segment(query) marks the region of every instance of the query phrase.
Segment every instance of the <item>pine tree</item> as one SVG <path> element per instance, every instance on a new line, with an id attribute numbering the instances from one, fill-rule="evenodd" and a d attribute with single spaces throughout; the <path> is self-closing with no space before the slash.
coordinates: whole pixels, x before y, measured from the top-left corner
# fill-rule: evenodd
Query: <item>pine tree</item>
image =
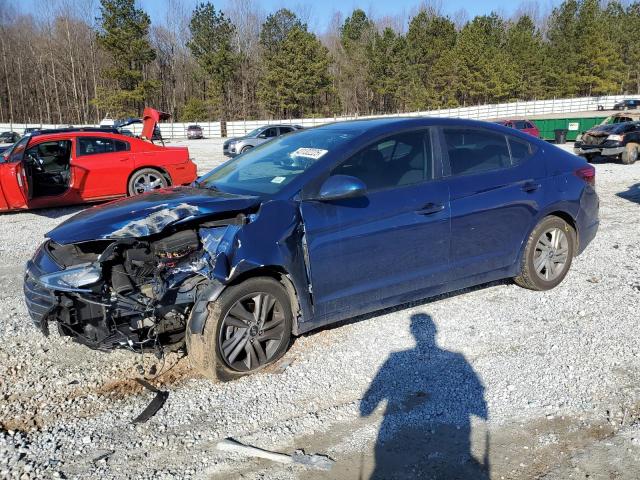
<path id="1" fill-rule="evenodd" d="M 529 16 L 524 15 L 509 26 L 506 36 L 506 51 L 511 61 L 512 77 L 513 82 L 510 86 L 511 99 L 527 100 L 544 98 L 546 94 L 543 73 L 548 67 L 547 59 L 549 54 L 546 48 L 541 34 Z"/>
<path id="2" fill-rule="evenodd" d="M 259 96 L 269 114 L 282 118 L 296 118 L 320 112 L 327 103 L 327 97 L 331 83 L 328 71 L 330 60 L 327 50 L 313 34 L 300 27 L 293 27 L 280 45 L 279 52 L 266 59 L 266 72 L 259 85 Z"/>
<path id="3" fill-rule="evenodd" d="M 260 34 L 260 43 L 264 49 L 267 57 L 277 53 L 279 47 L 284 41 L 291 30 L 295 27 L 306 31 L 307 27 L 296 15 L 296 14 L 285 8 L 283 8 L 268 16 L 262 26 Z"/>
<path id="4" fill-rule="evenodd" d="M 450 94 L 452 85 L 441 82 L 451 66 L 448 52 L 454 47 L 457 36 L 454 23 L 448 18 L 436 15 L 433 11 L 423 10 L 410 20 L 409 28 L 406 38 L 406 63 L 408 75 L 409 108 L 415 110 L 423 110 L 428 108 L 439 107 L 449 104 L 451 100 Z"/>
<path id="5" fill-rule="evenodd" d="M 159 86 L 158 82 L 145 79 L 144 68 L 155 59 L 155 51 L 151 48 L 148 38 L 150 18 L 142 9 L 136 8 L 134 0 L 101 0 L 99 23 L 101 28 L 97 33 L 98 44 L 110 57 L 110 65 L 103 69 L 103 76 L 113 81 L 114 88 L 97 88 L 94 104 L 100 109 L 116 117 L 132 116 L 141 113 L 146 100 Z"/>
<path id="6" fill-rule="evenodd" d="M 193 11 L 189 25 L 191 39 L 188 43 L 188 47 L 202 69 L 206 74 L 210 83 L 209 97 L 212 104 L 218 112 L 226 120 L 229 116 L 231 97 L 232 81 L 238 65 L 238 56 L 231 46 L 234 32 L 234 26 L 222 11 L 216 11 L 213 5 L 208 2 L 201 4 Z"/>

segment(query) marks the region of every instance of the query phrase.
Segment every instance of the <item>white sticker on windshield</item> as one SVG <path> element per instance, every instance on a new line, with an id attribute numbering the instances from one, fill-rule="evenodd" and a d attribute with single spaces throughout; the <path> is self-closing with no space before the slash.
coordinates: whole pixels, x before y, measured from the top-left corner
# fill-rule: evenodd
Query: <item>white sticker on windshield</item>
<path id="1" fill-rule="evenodd" d="M 328 153 L 328 150 L 314 148 L 302 147 L 304 148 L 299 148 L 295 151 L 290 154 L 292 156 L 304 157 L 313 159 L 317 160 L 327 153 Z"/>
<path id="2" fill-rule="evenodd" d="M 276 176 L 278 177 L 274 177 L 271 181 L 271 183 L 274 183 L 279 184 L 283 182 L 283 181 L 287 178 L 282 176 Z"/>

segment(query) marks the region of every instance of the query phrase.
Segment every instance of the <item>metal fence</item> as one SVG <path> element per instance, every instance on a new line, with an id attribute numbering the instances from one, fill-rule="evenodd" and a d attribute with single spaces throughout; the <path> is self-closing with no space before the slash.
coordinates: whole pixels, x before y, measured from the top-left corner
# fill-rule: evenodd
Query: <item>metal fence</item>
<path id="1" fill-rule="evenodd" d="M 272 120 L 234 121 L 226 122 L 226 137 L 241 136 L 258 127 L 269 124 L 297 124 L 306 127 L 311 127 L 329 123 L 356 119 L 407 116 L 411 117 L 418 116 L 447 117 L 485 120 L 512 117 L 524 117 L 553 114 L 561 114 L 588 111 L 594 111 L 599 109 L 610 110 L 616 102 L 626 99 L 637 98 L 637 95 L 619 95 L 615 96 L 586 97 L 518 102 L 455 108 L 385 115 L 363 116 L 345 116 L 339 117 Z M 197 124 L 202 127 L 205 138 L 222 138 L 221 122 L 195 122 L 181 123 L 167 122 L 159 124 L 163 138 L 170 139 L 183 139 L 187 137 L 187 129 L 189 125 Z M 69 124 L 0 123 L 0 131 L 15 131 L 22 134 L 26 128 L 50 128 L 67 127 Z M 142 126 L 138 123 L 127 127 L 137 135 L 141 133 Z M 73 125 L 78 127 L 83 125 Z"/>

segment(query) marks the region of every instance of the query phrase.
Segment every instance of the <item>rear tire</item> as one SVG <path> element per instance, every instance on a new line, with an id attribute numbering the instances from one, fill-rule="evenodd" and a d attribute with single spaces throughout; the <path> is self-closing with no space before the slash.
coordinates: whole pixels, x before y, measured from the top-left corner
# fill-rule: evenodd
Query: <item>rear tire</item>
<path id="1" fill-rule="evenodd" d="M 524 288 L 541 291 L 552 289 L 563 281 L 571 265 L 575 250 L 576 242 L 576 234 L 573 228 L 561 218 L 554 216 L 548 216 L 537 225 L 529 236 L 521 261 L 520 275 L 514 278 L 515 283 Z"/>
<path id="2" fill-rule="evenodd" d="M 628 143 L 625 150 L 621 155 L 621 162 L 626 165 L 634 164 L 638 157 L 639 145 L 634 143 Z"/>
<path id="3" fill-rule="evenodd" d="M 128 195 L 132 196 L 167 187 L 169 183 L 166 177 L 159 171 L 153 168 L 143 168 L 133 173 L 128 182 Z"/>
<path id="4" fill-rule="evenodd" d="M 209 304 L 209 313 L 202 334 L 192 333 L 188 324 L 185 338 L 188 356 L 192 368 L 210 379 L 228 381 L 253 373 L 273 363 L 283 356 L 290 344 L 293 320 L 289 296 L 283 285 L 274 279 L 267 277 L 255 277 L 225 289 L 217 300 Z"/>

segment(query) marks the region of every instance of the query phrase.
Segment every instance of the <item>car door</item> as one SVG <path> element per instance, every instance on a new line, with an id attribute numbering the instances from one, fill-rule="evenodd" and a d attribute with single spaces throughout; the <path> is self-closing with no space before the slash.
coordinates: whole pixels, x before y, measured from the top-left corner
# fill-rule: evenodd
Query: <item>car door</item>
<path id="1" fill-rule="evenodd" d="M 544 200 L 546 169 L 544 162 L 537 155 L 537 146 L 519 137 L 504 134 L 489 129 L 473 127 L 445 127 L 440 130 L 447 161 L 445 165 L 449 180 L 451 208 L 451 274 L 454 280 L 507 268 L 513 265 L 517 258 L 524 240 L 533 225 Z"/>
<path id="2" fill-rule="evenodd" d="M 126 194 L 128 177 L 134 168 L 134 159 L 131 153 L 129 142 L 122 139 L 117 139 L 107 136 L 78 136 L 76 140 L 75 154 L 71 161 L 73 176 L 72 187 L 77 190 L 83 199 L 99 198 Z"/>
<path id="3" fill-rule="evenodd" d="M 29 196 L 29 179 L 23 165 L 22 160 L 24 152 L 30 137 L 23 137 L 9 152 L 4 152 L 0 160 L 0 210 L 26 208 Z"/>
<path id="4" fill-rule="evenodd" d="M 448 265 L 449 249 L 449 194 L 446 182 L 434 179 L 434 159 L 431 131 L 423 130 L 389 136 L 373 143 L 333 168 L 329 175 L 349 175 L 361 179 L 367 187 L 366 195 L 362 197 L 332 201 L 304 200 L 301 205 L 316 316 L 325 321 L 335 320 L 414 298 L 428 288 L 443 282 Z"/>

